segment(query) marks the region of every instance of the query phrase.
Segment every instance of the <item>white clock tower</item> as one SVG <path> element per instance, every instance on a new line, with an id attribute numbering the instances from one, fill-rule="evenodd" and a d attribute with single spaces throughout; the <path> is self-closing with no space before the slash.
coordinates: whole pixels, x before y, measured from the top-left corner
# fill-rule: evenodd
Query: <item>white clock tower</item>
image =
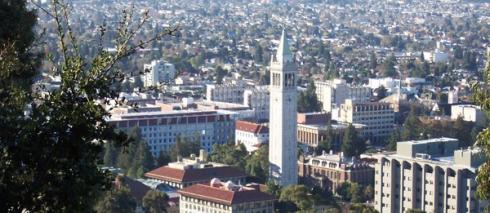
<path id="1" fill-rule="evenodd" d="M 270 113 L 269 136 L 269 176 L 272 181 L 281 186 L 296 184 L 298 179 L 297 156 L 297 99 L 296 76 L 297 71 L 286 35 L 285 31 L 283 30 L 277 53 L 272 56 L 270 68 Z"/>

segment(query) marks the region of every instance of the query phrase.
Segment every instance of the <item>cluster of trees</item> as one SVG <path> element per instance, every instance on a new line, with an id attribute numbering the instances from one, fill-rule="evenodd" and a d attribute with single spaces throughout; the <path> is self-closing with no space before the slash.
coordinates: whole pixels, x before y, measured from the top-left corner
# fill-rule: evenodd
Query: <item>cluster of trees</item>
<path id="1" fill-rule="evenodd" d="M 300 112 L 316 112 L 321 111 L 322 107 L 322 104 L 318 99 L 315 92 L 316 88 L 313 82 L 309 82 L 307 88 L 308 89 L 304 92 L 300 92 L 298 96 L 297 111 Z"/>
<path id="2" fill-rule="evenodd" d="M 358 156 L 363 153 L 366 149 L 366 144 L 358 135 L 357 131 L 353 125 L 349 124 L 348 128 L 345 130 L 341 147 L 341 149 L 345 156 L 350 157 L 354 156 Z"/>
<path id="3" fill-rule="evenodd" d="M 353 203 L 363 203 L 367 201 L 372 201 L 374 198 L 374 188 L 370 185 L 363 187 L 363 186 L 356 183 L 345 182 L 345 183 L 340 186 L 337 190 L 336 192 L 340 195 L 343 201 L 347 201 Z"/>
<path id="4" fill-rule="evenodd" d="M 222 163 L 233 166 L 240 169 L 245 169 L 245 172 L 253 178 L 255 182 L 265 183 L 267 179 L 268 175 L 269 164 L 268 159 L 268 145 L 263 145 L 257 150 L 250 154 L 247 151 L 243 144 L 237 145 L 231 143 L 226 144 L 215 144 L 213 147 L 213 151 L 209 156 L 211 161 L 215 162 Z"/>
<path id="5" fill-rule="evenodd" d="M 104 164 L 105 166 L 121 168 L 129 177 L 137 178 L 141 178 L 147 172 L 155 168 L 155 161 L 152 155 L 149 150 L 149 148 L 145 141 L 141 137 L 141 133 L 140 128 L 136 127 L 131 129 L 128 133 L 129 146 L 125 147 L 121 147 L 112 142 L 105 143 Z"/>
<path id="6" fill-rule="evenodd" d="M 0 137 L 0 212 L 15 212 L 28 211 L 32 212 L 55 211 L 82 212 L 92 208 L 100 192 L 110 190 L 111 184 L 110 173 L 99 168 L 104 141 L 110 141 L 125 146 L 126 136 L 116 131 L 105 121 L 109 113 L 100 105 L 115 99 L 119 105 L 125 104 L 119 99 L 113 82 L 119 82 L 126 78 L 127 74 L 116 68 L 120 61 L 133 53 L 139 48 L 166 35 L 172 34 L 174 30 L 164 30 L 149 41 L 134 42 L 134 37 L 142 26 L 133 24 L 135 17 L 128 11 L 124 11 L 117 30 L 112 30 L 116 35 L 115 39 L 111 39 L 111 45 L 116 47 L 116 52 L 108 52 L 101 46 L 94 47 L 99 51 L 90 56 L 81 53 L 79 44 L 83 43 L 78 40 L 70 25 L 69 8 L 63 1 L 53 0 L 48 9 L 41 10 L 53 19 L 57 50 L 52 52 L 60 59 L 55 61 L 36 52 L 39 48 L 33 44 L 36 37 L 33 28 L 37 19 L 35 11 L 28 8 L 25 0 L 9 0 L 0 2 L 0 127 L 2 131 Z M 40 61 L 44 60 L 52 68 L 50 72 L 61 77 L 59 89 L 52 91 L 47 95 L 41 96 L 38 88 L 33 85 L 34 77 L 40 75 L 38 67 Z M 101 43 L 107 30 L 103 25 L 95 31 Z M 145 24 L 148 17 L 142 17 L 139 21 Z"/>
<path id="7" fill-rule="evenodd" d="M 129 213 L 135 213 L 137 206 L 141 206 L 145 212 L 150 213 L 162 213 L 167 212 L 166 204 L 167 204 L 169 198 L 168 195 L 161 191 L 151 190 L 147 191 L 142 200 L 137 200 L 133 195 L 130 188 L 128 186 L 124 181 L 124 177 L 117 176 L 117 182 L 119 183 L 116 187 L 111 190 L 104 193 L 101 198 L 97 203 L 93 209 L 97 212 L 104 213 L 108 212 Z"/>
<path id="8" fill-rule="evenodd" d="M 396 150 L 396 143 L 400 141 L 424 139 L 438 137 L 450 137 L 458 139 L 460 147 L 465 147 L 472 146 L 477 137 L 478 133 L 484 128 L 476 125 L 472 122 L 465 121 L 460 117 L 454 121 L 446 121 L 442 120 L 436 121 L 432 120 L 424 122 L 417 115 L 414 110 L 411 110 L 403 125 L 402 129 L 395 129 L 391 136 L 387 139 L 386 146 L 388 150 Z"/>
<path id="9" fill-rule="evenodd" d="M 157 167 L 166 165 L 170 162 L 177 160 L 179 156 L 183 157 L 187 157 L 193 154 L 198 154 L 201 146 L 199 140 L 191 140 L 197 137 L 177 137 L 175 144 L 171 147 L 169 152 L 161 151 L 156 159 L 153 157 L 147 144 L 141 137 L 141 131 L 138 127 L 134 127 L 128 131 L 128 137 L 129 145 L 126 147 L 117 146 L 117 144 L 110 142 L 105 143 L 104 161 L 104 165 L 110 167 L 117 167 L 123 170 L 126 175 L 133 178 L 141 178 L 147 172 Z"/>

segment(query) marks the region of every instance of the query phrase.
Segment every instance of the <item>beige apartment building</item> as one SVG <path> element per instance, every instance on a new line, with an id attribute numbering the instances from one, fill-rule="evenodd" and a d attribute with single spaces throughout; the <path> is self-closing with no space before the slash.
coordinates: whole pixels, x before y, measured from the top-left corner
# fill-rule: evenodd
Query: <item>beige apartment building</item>
<path id="1" fill-rule="evenodd" d="M 436 213 L 483 212 L 487 202 L 478 200 L 475 196 L 476 186 L 476 172 L 478 168 L 484 161 L 484 154 L 477 148 L 462 149 L 458 148 L 458 140 L 450 138 L 437 138 L 425 140 L 397 142 L 397 152 L 383 153 L 377 156 L 378 161 L 375 166 L 375 209 L 381 213 L 404 212 L 410 209 L 419 209 L 429 213 Z"/>
<path id="2" fill-rule="evenodd" d="M 366 138 L 374 142 L 383 140 L 390 136 L 394 128 L 394 110 L 392 106 L 388 103 L 376 102 L 361 102 L 350 99 L 347 99 L 340 107 L 337 112 L 332 112 L 332 119 L 343 122 L 348 123 L 356 123 L 366 125 L 366 127 L 362 130 Z"/>

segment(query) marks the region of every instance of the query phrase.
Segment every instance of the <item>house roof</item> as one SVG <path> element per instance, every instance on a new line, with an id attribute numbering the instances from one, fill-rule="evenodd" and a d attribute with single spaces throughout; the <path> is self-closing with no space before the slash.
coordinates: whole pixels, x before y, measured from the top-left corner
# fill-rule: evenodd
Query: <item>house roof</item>
<path id="1" fill-rule="evenodd" d="M 215 177 L 223 179 L 234 178 L 238 178 L 247 177 L 246 173 L 239 170 L 230 166 L 218 167 L 181 169 L 171 168 L 167 166 L 163 166 L 149 172 L 145 174 L 145 177 L 180 183 L 185 182 L 208 181 Z"/>
<path id="2" fill-rule="evenodd" d="M 215 187 L 207 185 L 201 184 L 196 184 L 185 188 L 179 191 L 181 195 L 209 201 L 226 205 L 230 205 L 242 203 L 270 200 L 276 199 L 272 195 L 265 193 L 255 189 L 249 189 L 234 191 L 219 187 Z"/>
<path id="3" fill-rule="evenodd" d="M 262 124 L 255 123 L 247 121 L 238 120 L 237 122 L 236 120 L 236 130 L 238 130 L 252 133 L 257 134 L 264 134 L 269 133 L 269 131 L 268 127 Z"/>

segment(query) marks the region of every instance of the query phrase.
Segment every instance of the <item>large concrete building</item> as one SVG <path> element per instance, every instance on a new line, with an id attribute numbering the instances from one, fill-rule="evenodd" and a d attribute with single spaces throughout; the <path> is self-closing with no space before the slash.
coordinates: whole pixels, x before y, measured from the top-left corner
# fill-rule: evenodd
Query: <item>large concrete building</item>
<path id="1" fill-rule="evenodd" d="M 362 186 L 373 185 L 374 181 L 374 169 L 367 163 L 359 159 L 344 157 L 342 153 L 335 154 L 331 153 L 324 153 L 318 156 L 306 156 L 299 160 L 299 176 L 307 186 L 318 186 L 324 189 L 330 190 L 334 192 L 346 182 L 356 183 L 362 185 Z"/>
<path id="2" fill-rule="evenodd" d="M 149 64 L 145 64 L 144 67 L 144 73 L 141 77 L 144 85 L 145 87 L 156 86 L 157 86 L 163 83 L 168 83 L 172 82 L 176 74 L 176 70 L 174 65 L 170 63 L 168 63 L 162 60 L 157 60 L 153 61 Z"/>
<path id="3" fill-rule="evenodd" d="M 346 99 L 350 99 L 362 101 L 366 101 L 370 99 L 372 93 L 370 88 L 359 86 L 352 86 L 346 83 L 346 81 L 342 79 L 336 79 L 329 81 L 315 81 L 316 93 L 319 101 L 322 102 L 323 110 L 331 113 L 333 107 L 334 108 L 339 107 Z"/>
<path id="4" fill-rule="evenodd" d="M 139 112 L 131 112 L 123 114 L 113 114 L 107 121 L 121 131 L 128 131 L 135 127 L 140 127 L 142 139 L 147 143 L 151 153 L 157 157 L 161 151 L 169 151 L 179 137 L 185 137 L 191 140 L 195 140 L 200 141 L 202 148 L 210 152 L 214 144 L 223 144 L 233 137 L 235 129 L 235 121 L 231 112 L 210 110 L 173 110 L 169 111 Z"/>
<path id="5" fill-rule="evenodd" d="M 332 119 L 342 122 L 347 123 L 357 123 L 366 125 L 363 131 L 366 138 L 374 142 L 383 140 L 392 134 L 394 122 L 395 115 L 394 110 L 389 103 L 375 102 L 359 102 L 349 99 L 347 99 L 340 107 L 337 112 L 332 112 Z"/>
<path id="6" fill-rule="evenodd" d="M 286 37 L 286 33 L 283 31 L 277 52 L 272 58 L 270 68 L 271 81 L 270 86 L 270 126 L 269 131 L 270 135 L 269 146 L 269 177 L 277 184 L 283 186 L 297 184 L 297 143 L 296 139 L 297 97 L 297 92 L 296 79 L 297 69 L 293 59 L 293 54 L 291 53 L 289 44 Z"/>
<path id="7" fill-rule="evenodd" d="M 259 184 L 237 185 L 230 181 L 226 182 L 222 182 L 218 179 L 215 178 L 208 183 L 210 184 L 196 184 L 185 188 L 179 191 L 180 195 L 180 199 L 179 203 L 180 207 L 180 213 L 194 213 L 198 212 L 219 213 L 274 213 L 274 202 L 275 198 L 271 195 L 261 191 Z"/>
<path id="8" fill-rule="evenodd" d="M 246 88 L 244 83 L 240 81 L 235 81 L 224 84 L 210 84 L 206 85 L 206 100 L 211 101 L 223 102 L 234 103 L 242 104 L 244 99 L 244 92 L 245 88 Z"/>
<path id="9" fill-rule="evenodd" d="M 255 115 L 254 117 L 259 120 L 268 120 L 269 118 L 269 108 L 270 98 L 268 86 L 256 86 L 251 88 L 245 89 L 244 94 L 244 100 L 243 104 L 248 106 L 253 110 L 254 110 Z"/>
<path id="10" fill-rule="evenodd" d="M 466 121 L 474 122 L 478 125 L 483 126 L 486 122 L 487 120 L 485 112 L 483 112 L 479 106 L 473 105 L 464 104 L 462 105 L 452 105 L 451 108 L 451 119 L 455 120 L 459 117 Z"/>
<path id="11" fill-rule="evenodd" d="M 321 124 L 307 124 L 297 123 L 297 139 L 300 144 L 308 147 L 308 149 L 316 149 L 321 141 L 325 140 L 330 137 L 331 137 L 329 142 L 333 149 L 340 150 L 345 131 L 348 127 L 348 124 L 343 123 Z M 358 136 L 365 137 L 364 131 L 365 125 L 359 124 L 352 124 L 358 133 Z"/>
<path id="12" fill-rule="evenodd" d="M 475 195 L 477 184 L 475 179 L 478 168 L 484 161 L 484 156 L 480 149 L 458 149 L 458 140 L 450 138 L 439 138 L 426 140 L 398 142 L 396 153 L 384 153 L 377 156 L 378 160 L 375 166 L 375 207 L 380 213 L 399 212 L 404 212 L 410 209 L 419 209 L 424 211 L 437 213 L 482 212 L 487 203 L 486 201 L 479 201 Z"/>

